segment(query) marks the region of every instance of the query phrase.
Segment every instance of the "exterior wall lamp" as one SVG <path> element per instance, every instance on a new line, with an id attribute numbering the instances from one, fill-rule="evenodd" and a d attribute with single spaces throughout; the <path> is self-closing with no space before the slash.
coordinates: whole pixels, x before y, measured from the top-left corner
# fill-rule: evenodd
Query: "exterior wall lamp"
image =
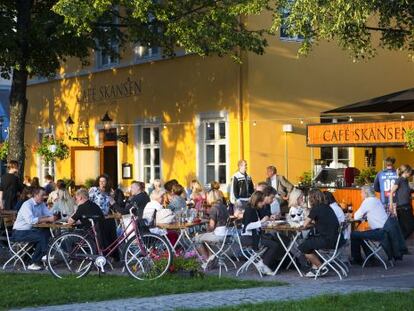
<path id="1" fill-rule="evenodd" d="M 88 125 L 83 125 L 85 126 L 80 125 L 77 132 L 79 136 L 73 136 L 73 127 L 75 123 L 71 117 L 70 115 L 65 122 L 66 132 L 68 136 L 69 140 L 76 141 L 85 145 L 89 146 L 89 142 Z"/>
<path id="2" fill-rule="evenodd" d="M 101 119 L 101 122 L 103 122 L 104 128 L 106 131 L 110 129 L 111 125 L 111 124 L 113 120 L 109 115 L 108 110 Z M 118 134 L 115 136 L 116 140 L 120 141 L 123 143 L 128 144 L 128 134 L 125 132 L 123 131 L 119 134 Z"/>

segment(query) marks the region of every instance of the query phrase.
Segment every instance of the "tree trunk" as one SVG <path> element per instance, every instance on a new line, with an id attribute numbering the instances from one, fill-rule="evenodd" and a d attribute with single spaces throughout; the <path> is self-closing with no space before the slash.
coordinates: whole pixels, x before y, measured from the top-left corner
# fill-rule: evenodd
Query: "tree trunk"
<path id="1" fill-rule="evenodd" d="M 33 0 L 16 0 L 16 8 L 17 12 L 16 25 L 16 41 L 18 48 L 16 52 L 16 62 L 12 80 L 10 99 L 10 117 L 9 140 L 9 147 L 8 160 L 15 160 L 19 162 L 20 166 L 19 174 L 21 178 L 24 173 L 25 149 L 24 142 L 25 122 L 28 102 L 26 96 L 26 90 L 28 77 L 27 62 L 29 58 L 29 43 L 30 29 L 31 13 L 33 4 Z"/>

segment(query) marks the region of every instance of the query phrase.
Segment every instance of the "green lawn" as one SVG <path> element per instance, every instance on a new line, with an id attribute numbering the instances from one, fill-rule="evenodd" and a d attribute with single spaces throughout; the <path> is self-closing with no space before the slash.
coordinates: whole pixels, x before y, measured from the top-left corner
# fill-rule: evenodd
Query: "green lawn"
<path id="1" fill-rule="evenodd" d="M 278 282 L 243 280 L 223 277 L 220 279 L 214 276 L 206 276 L 202 278 L 179 277 L 170 275 L 154 281 L 138 281 L 126 276 L 105 275 L 100 278 L 97 276 L 88 276 L 82 279 L 59 280 L 47 274 L 19 273 L 0 273 L 0 282 L 1 286 L 0 295 L 0 309 L 7 309 L 15 307 L 36 306 L 83 302 L 98 301 L 112 299 L 136 297 L 145 297 L 172 294 L 230 289 L 284 285 Z"/>
<path id="2" fill-rule="evenodd" d="M 215 311 L 247 311 L 262 310 L 271 311 L 275 310 L 280 311 L 327 311 L 354 310 L 373 311 L 388 310 L 409 311 L 414 310 L 414 290 L 407 292 L 375 293 L 371 292 L 367 292 L 344 295 L 326 295 L 299 301 L 277 302 L 271 302 L 255 304 L 248 304 L 231 307 L 214 308 Z M 292 287 L 292 299 L 294 290 Z"/>

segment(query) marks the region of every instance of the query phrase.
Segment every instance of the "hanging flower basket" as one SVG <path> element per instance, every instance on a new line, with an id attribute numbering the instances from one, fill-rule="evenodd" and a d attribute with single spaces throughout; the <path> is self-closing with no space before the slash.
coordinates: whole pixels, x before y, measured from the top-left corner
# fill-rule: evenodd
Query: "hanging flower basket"
<path id="1" fill-rule="evenodd" d="M 69 157 L 69 147 L 64 143 L 62 139 L 55 139 L 52 137 L 47 137 L 43 138 L 42 142 L 38 147 L 36 151 L 40 156 L 42 156 L 45 162 L 48 162 L 65 159 Z"/>
<path id="2" fill-rule="evenodd" d="M 0 160 L 2 161 L 6 161 L 7 159 L 9 147 L 9 143 L 7 139 L 6 141 L 3 142 L 0 147 Z"/>
<path id="3" fill-rule="evenodd" d="M 410 129 L 406 130 L 404 137 L 407 149 L 412 152 L 413 150 L 414 152 L 414 129 Z"/>

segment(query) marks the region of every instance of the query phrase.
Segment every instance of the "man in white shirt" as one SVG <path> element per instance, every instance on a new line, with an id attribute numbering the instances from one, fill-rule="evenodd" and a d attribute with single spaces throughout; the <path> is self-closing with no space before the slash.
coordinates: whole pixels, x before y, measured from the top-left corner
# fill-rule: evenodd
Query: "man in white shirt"
<path id="1" fill-rule="evenodd" d="M 370 229 L 366 231 L 354 231 L 351 235 L 351 253 L 354 264 L 362 264 L 361 247 L 362 246 L 366 255 L 370 252 L 363 241 L 364 240 L 369 240 L 382 241 L 384 234 L 383 228 L 388 218 L 388 216 L 381 201 L 375 197 L 374 189 L 369 186 L 363 186 L 361 190 L 363 201 L 359 209 L 354 213 L 354 219 L 357 220 L 367 219 Z"/>
<path id="2" fill-rule="evenodd" d="M 161 211 L 163 208 L 164 200 L 166 191 L 162 189 L 157 189 L 151 192 L 151 201 L 147 203 L 144 209 L 142 218 L 144 219 L 147 224 L 147 225 L 151 225 L 155 220 L 156 214 L 156 212 Z"/>
<path id="3" fill-rule="evenodd" d="M 34 228 L 32 226 L 39 223 L 53 222 L 55 218 L 52 213 L 47 207 L 43 200 L 45 193 L 44 188 L 35 188 L 32 193 L 34 197 L 24 202 L 17 215 L 17 217 L 13 227 L 12 239 L 15 241 L 30 242 L 35 244 L 35 250 L 32 256 L 32 264 L 28 266 L 28 269 L 36 271 L 42 269 L 41 262 L 42 257 L 46 254 L 48 247 L 48 243 L 50 235 L 49 230 L 45 230 Z"/>

